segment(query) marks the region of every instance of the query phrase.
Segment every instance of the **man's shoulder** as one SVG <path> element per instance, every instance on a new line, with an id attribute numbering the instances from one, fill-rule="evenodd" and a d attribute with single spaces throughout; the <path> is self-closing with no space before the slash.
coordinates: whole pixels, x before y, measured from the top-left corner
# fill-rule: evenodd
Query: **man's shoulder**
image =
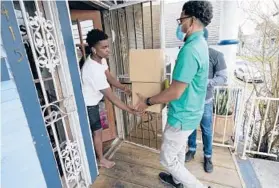
<path id="1" fill-rule="evenodd" d="M 213 55 L 217 57 L 217 56 L 222 55 L 223 55 L 223 53 L 210 47 L 209 48 L 209 55 Z"/>
<path id="2" fill-rule="evenodd" d="M 91 77 L 95 77 L 100 75 L 101 73 L 102 75 L 103 70 L 102 72 L 99 65 L 98 67 L 98 64 L 93 62 L 89 60 L 87 62 L 86 60 L 82 68 L 82 69 L 81 73 L 82 71 L 83 76 Z"/>
<path id="3" fill-rule="evenodd" d="M 187 53 L 187 55 L 192 54 L 190 55 L 196 56 L 201 53 L 203 53 L 203 50 L 201 50 L 201 46 L 195 41 L 192 41 L 184 46 L 183 47 L 181 50 L 183 53 L 184 54 L 186 55 Z M 204 45 L 205 49 L 207 49 L 206 46 L 205 47 Z"/>

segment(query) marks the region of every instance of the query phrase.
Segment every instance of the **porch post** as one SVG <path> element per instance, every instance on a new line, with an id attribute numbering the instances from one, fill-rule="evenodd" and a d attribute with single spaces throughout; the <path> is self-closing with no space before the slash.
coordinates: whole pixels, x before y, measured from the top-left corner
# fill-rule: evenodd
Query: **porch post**
<path id="1" fill-rule="evenodd" d="M 75 100 L 76 102 L 78 115 L 85 149 L 86 156 L 89 168 L 90 183 L 94 182 L 98 174 L 96 158 L 89 125 L 88 121 L 86 109 L 81 87 L 81 83 L 79 74 L 78 65 L 72 31 L 70 15 L 68 7 L 67 1 L 56 1 L 56 5 L 58 12 L 59 21 L 61 25 L 61 30 L 65 47 L 66 55 L 68 61 L 69 67 L 70 76 L 72 81 Z"/>
<path id="2" fill-rule="evenodd" d="M 219 37 L 219 41 L 231 39 L 229 40 L 237 40 L 238 38 L 238 28 L 239 24 L 238 19 L 239 10 L 237 1 L 223 1 L 222 4 L 222 8 L 220 18 L 221 16 L 220 22 Z M 228 82 L 227 82 L 229 85 L 233 83 L 233 79 L 234 77 L 233 72 L 235 68 L 236 55 L 237 49 L 237 45 L 225 45 L 217 48 L 224 54 L 228 72 Z"/>

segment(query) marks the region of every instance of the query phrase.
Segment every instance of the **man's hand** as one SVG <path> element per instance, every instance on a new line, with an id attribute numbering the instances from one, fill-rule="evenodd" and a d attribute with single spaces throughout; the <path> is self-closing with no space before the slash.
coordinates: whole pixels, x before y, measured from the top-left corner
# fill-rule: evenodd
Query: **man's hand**
<path id="1" fill-rule="evenodd" d="M 127 112 L 137 116 L 141 116 L 145 113 L 144 112 L 140 111 L 137 110 L 129 106 L 128 105 L 129 110 Z"/>
<path id="2" fill-rule="evenodd" d="M 140 112 L 142 112 L 148 108 L 147 104 L 146 103 L 146 97 L 142 96 L 141 94 L 137 93 L 138 98 L 138 102 L 137 103 L 134 107 L 134 109 Z"/>

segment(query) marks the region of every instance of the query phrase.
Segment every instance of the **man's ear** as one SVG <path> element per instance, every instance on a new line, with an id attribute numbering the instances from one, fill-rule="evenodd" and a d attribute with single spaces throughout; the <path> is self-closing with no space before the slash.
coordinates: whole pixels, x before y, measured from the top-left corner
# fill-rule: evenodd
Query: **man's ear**
<path id="1" fill-rule="evenodd" d="M 96 50 L 93 46 L 91 49 L 91 50 L 93 54 L 96 54 Z"/>

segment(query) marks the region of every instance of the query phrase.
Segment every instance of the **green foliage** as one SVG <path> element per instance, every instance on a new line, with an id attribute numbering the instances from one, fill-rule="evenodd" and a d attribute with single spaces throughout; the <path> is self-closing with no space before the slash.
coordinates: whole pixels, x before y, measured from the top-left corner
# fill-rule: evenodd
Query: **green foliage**
<path id="1" fill-rule="evenodd" d="M 229 93 L 228 89 L 220 89 L 218 93 L 218 91 L 215 92 L 214 97 L 214 108 L 213 112 L 217 114 L 215 115 L 232 115 L 233 111 L 233 107 L 231 103 L 231 101 L 229 101 Z"/>

